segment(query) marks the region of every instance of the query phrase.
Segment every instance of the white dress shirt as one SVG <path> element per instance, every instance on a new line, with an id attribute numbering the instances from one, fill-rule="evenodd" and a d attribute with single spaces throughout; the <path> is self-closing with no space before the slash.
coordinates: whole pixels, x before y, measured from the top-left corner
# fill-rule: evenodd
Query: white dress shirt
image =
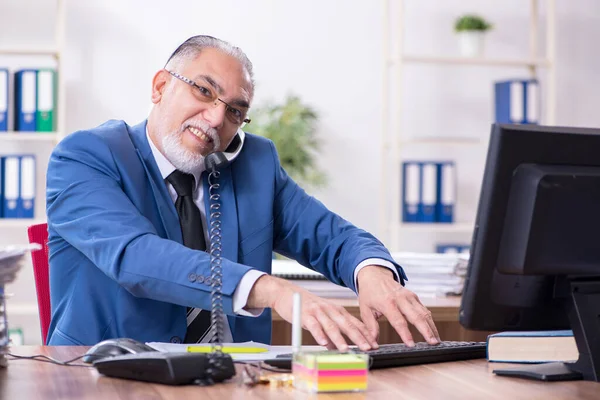
<path id="1" fill-rule="evenodd" d="M 244 274 L 233 294 L 233 309 L 234 313 L 244 316 L 259 316 L 264 309 L 249 309 L 245 308 L 251 290 L 255 283 L 265 272 L 259 271 L 253 269 Z M 149 136 L 146 129 L 146 135 L 154 157 L 172 200 L 174 204 L 177 198 L 177 194 L 173 186 L 165 179 L 176 169 L 156 147 Z M 204 194 L 202 189 L 203 185 L 200 178 L 203 168 L 194 176 L 195 184 L 193 196 L 193 200 L 200 211 L 207 248 L 210 246 L 207 225 L 206 212 L 203 199 Z M 399 276 L 393 264 L 386 260 L 375 258 L 363 260 L 355 269 L 354 274 L 355 286 L 357 283 L 358 272 L 367 265 L 377 265 L 388 268 L 393 271 L 396 280 L 399 281 Z M 229 330 L 229 324 L 225 321 L 226 330 L 230 332 L 224 336 L 231 338 L 231 333 Z"/>

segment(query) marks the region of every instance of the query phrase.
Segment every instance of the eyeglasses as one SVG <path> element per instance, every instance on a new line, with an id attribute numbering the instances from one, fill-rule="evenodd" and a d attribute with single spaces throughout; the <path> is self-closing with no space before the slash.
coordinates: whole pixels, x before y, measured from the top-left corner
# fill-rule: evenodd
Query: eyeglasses
<path id="1" fill-rule="evenodd" d="M 212 103 L 215 107 L 220 103 L 218 102 L 225 104 L 226 115 L 227 119 L 236 125 L 240 126 L 251 122 L 252 119 L 246 118 L 246 111 L 243 111 L 231 105 L 220 98 L 218 96 L 215 91 L 211 86 L 209 82 L 206 82 L 206 85 L 200 85 L 192 80 L 172 71 L 167 71 L 173 76 L 196 89 L 194 92 L 196 97 L 202 102 L 207 104 Z"/>

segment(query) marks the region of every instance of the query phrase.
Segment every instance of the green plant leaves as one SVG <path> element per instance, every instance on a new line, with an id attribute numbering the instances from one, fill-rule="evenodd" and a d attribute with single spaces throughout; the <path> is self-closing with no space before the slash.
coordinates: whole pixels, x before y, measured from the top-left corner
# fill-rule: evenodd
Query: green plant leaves
<path id="1" fill-rule="evenodd" d="M 316 125 L 318 121 L 318 115 L 313 108 L 302 103 L 299 97 L 294 95 L 288 95 L 282 104 L 267 104 L 252 111 L 252 123 L 248 127 L 250 132 L 266 137 L 273 141 L 277 149 L 282 166 L 291 177 L 300 184 L 312 186 L 323 186 L 326 182 L 326 175 L 318 169 L 316 161 L 320 146 L 316 133 Z"/>
<path id="2" fill-rule="evenodd" d="M 460 17 L 456 20 L 455 25 L 455 31 L 459 32 L 464 31 L 470 31 L 474 30 L 481 31 L 486 31 L 492 28 L 492 25 L 483 18 L 477 15 L 473 14 L 468 14 Z"/>

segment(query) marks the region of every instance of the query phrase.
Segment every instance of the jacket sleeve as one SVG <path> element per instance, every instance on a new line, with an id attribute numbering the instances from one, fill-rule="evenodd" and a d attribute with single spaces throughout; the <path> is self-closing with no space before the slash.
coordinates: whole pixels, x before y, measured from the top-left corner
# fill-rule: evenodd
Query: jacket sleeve
<path id="1" fill-rule="evenodd" d="M 195 278 L 199 276 L 210 276 L 209 254 L 190 249 L 177 242 L 159 237 L 153 224 L 142 214 L 124 191 L 122 174 L 114 160 L 112 151 L 102 138 L 89 132 L 78 132 L 62 140 L 51 154 L 47 175 L 47 208 L 48 224 L 59 236 L 82 253 L 109 277 L 135 296 L 147 298 L 191 307 L 210 308 L 210 286 Z M 223 278 L 223 306 L 226 313 L 233 314 L 232 303 L 233 294 L 240 280 L 250 267 L 223 259 L 222 267 L 228 272 Z"/>
<path id="2" fill-rule="evenodd" d="M 286 256 L 295 259 L 301 264 L 320 272 L 333 282 L 347 287 L 356 292 L 354 277 L 354 270 L 364 259 L 377 258 L 389 261 L 397 268 L 402 284 L 406 278 L 403 270 L 393 259 L 382 243 L 369 233 L 356 227 L 325 207 L 321 202 L 310 196 L 291 179 L 280 165 L 274 144 L 270 143 L 276 168 L 274 214 L 275 227 L 274 250 Z"/>

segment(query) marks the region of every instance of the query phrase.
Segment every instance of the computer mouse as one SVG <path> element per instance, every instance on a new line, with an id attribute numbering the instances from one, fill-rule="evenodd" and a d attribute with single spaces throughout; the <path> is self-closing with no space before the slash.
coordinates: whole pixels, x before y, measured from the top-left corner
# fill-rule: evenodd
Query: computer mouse
<path id="1" fill-rule="evenodd" d="M 98 343 L 89 349 L 82 358 L 82 361 L 86 363 L 90 363 L 103 358 L 129 354 L 134 354 L 146 352 L 157 351 L 151 347 L 141 342 L 128 338 L 116 338 L 102 341 Z"/>

